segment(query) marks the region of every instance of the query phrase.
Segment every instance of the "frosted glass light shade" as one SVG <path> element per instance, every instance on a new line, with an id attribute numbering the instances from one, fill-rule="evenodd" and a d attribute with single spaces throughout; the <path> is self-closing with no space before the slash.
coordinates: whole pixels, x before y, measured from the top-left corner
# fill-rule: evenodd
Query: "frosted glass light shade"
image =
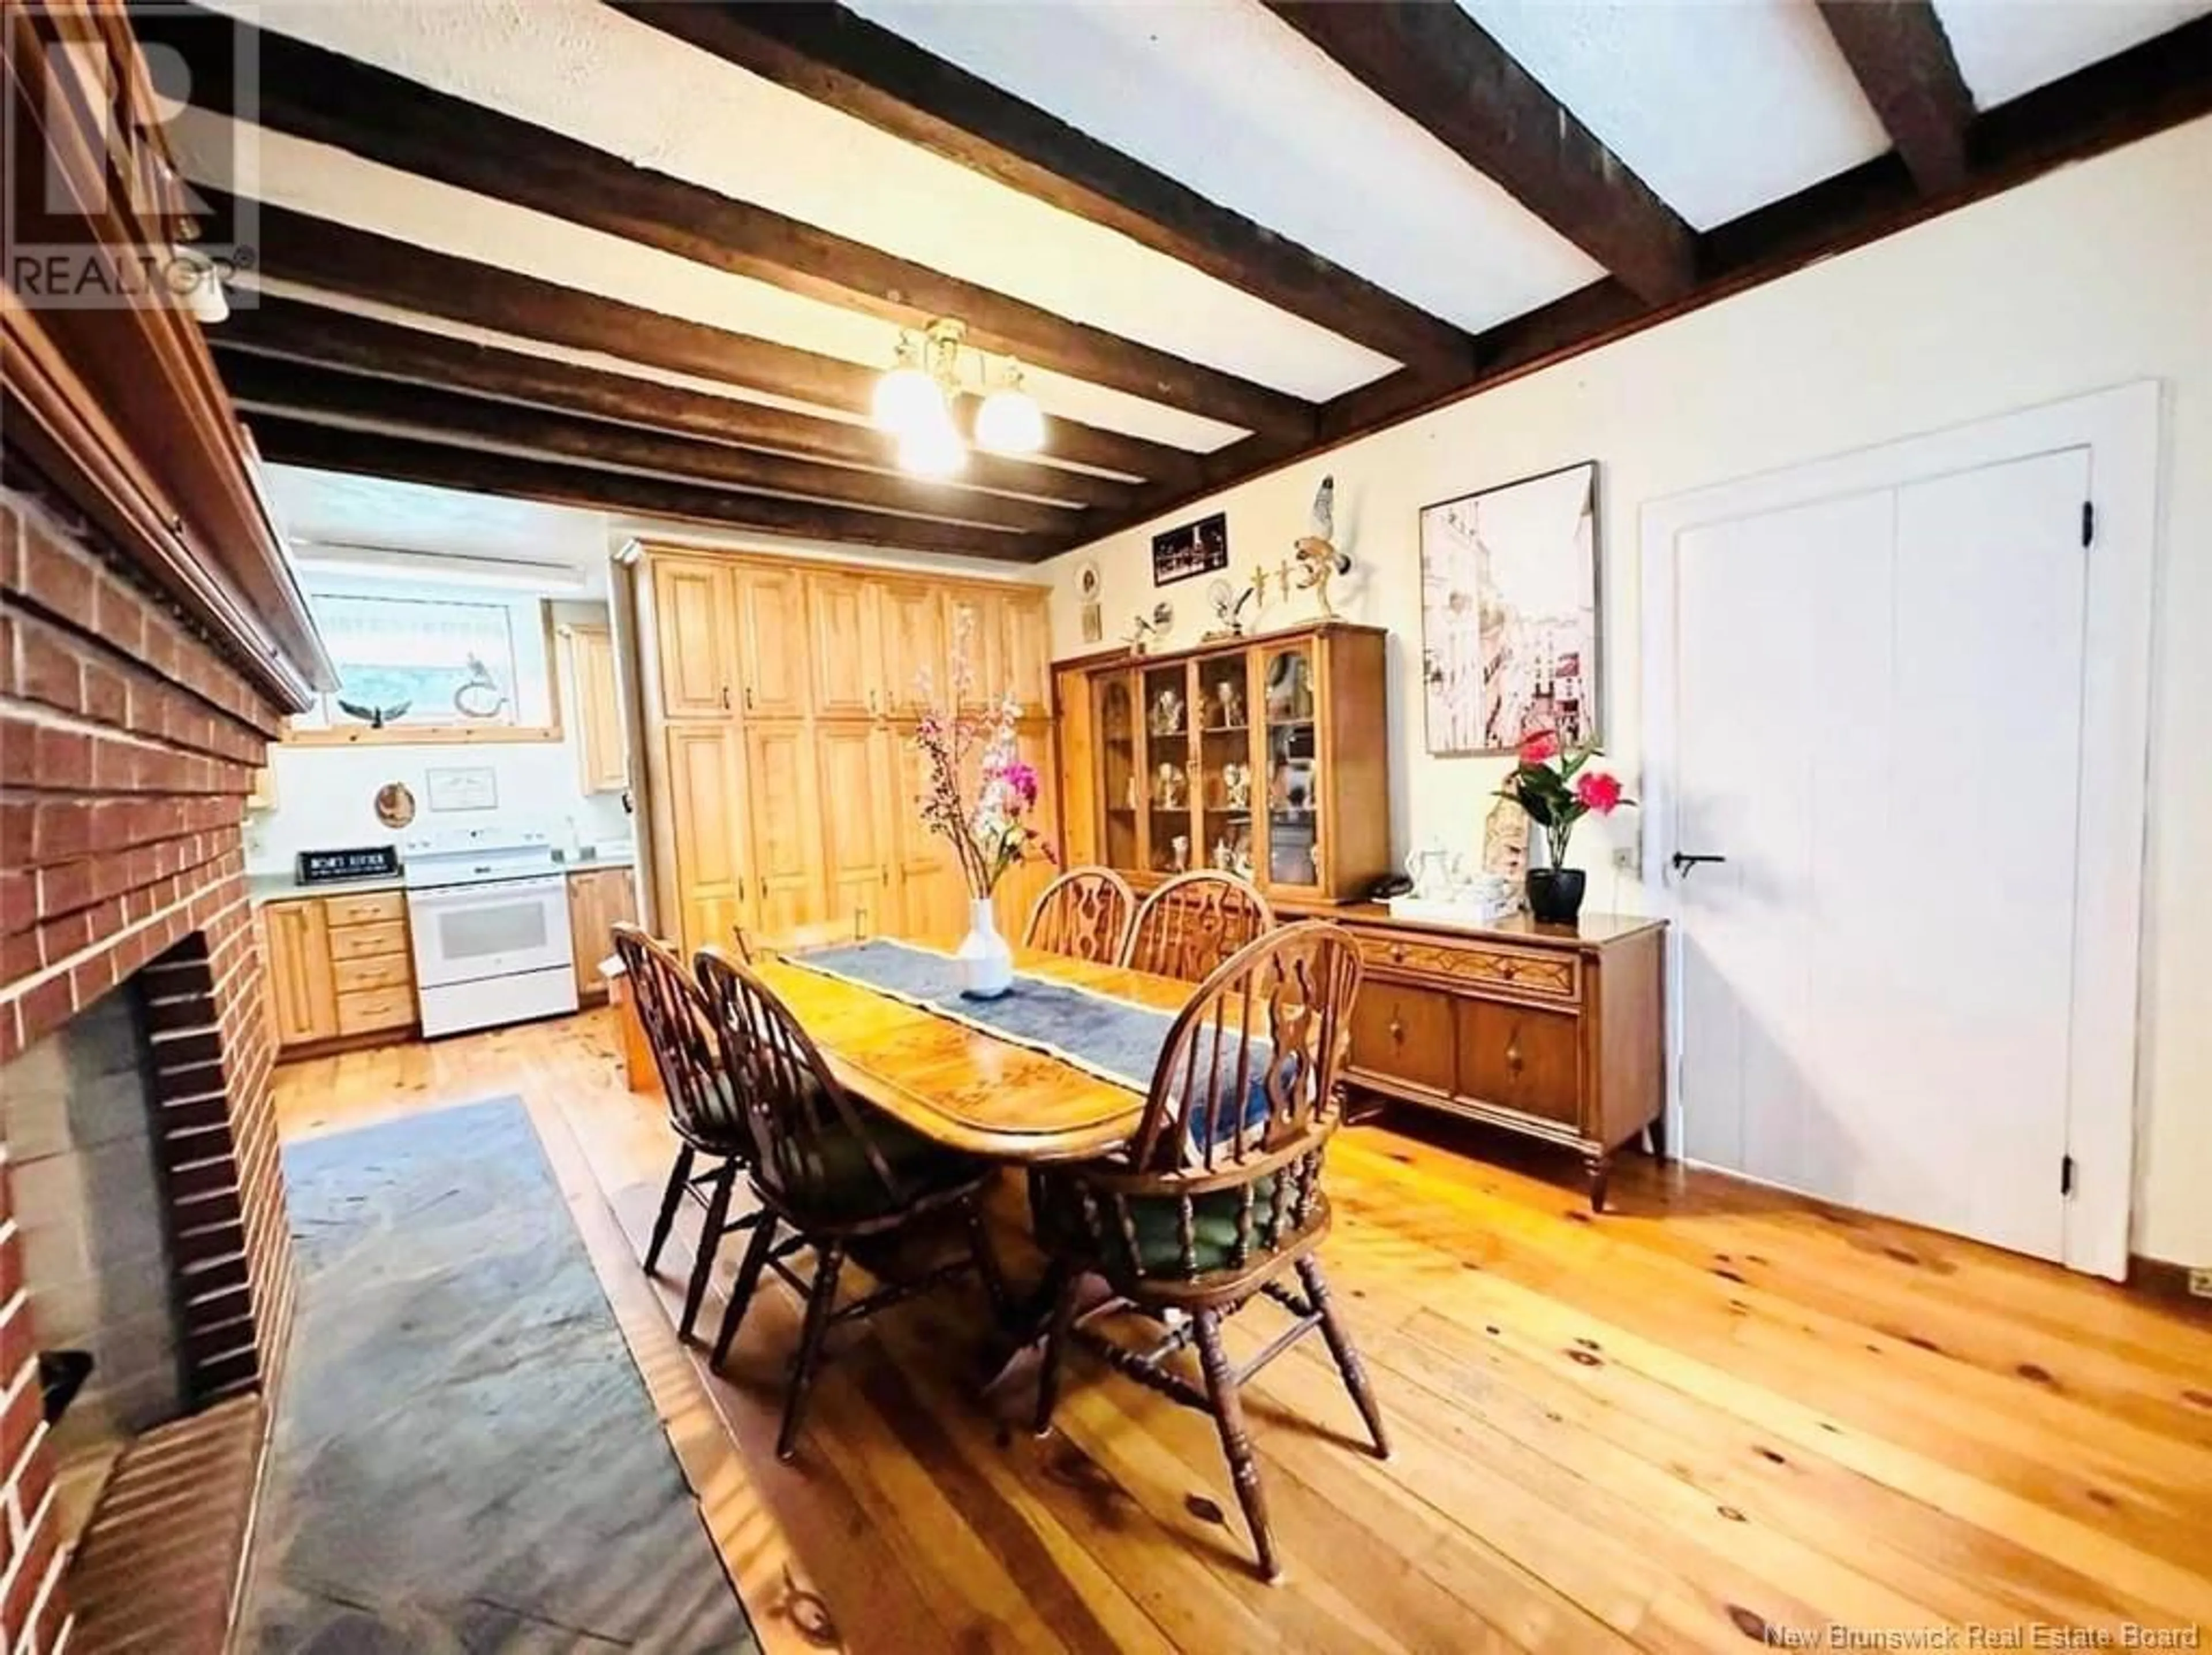
<path id="1" fill-rule="evenodd" d="M 1023 389 L 1008 387 L 994 390 L 986 397 L 977 414 L 975 429 L 977 441 L 986 448 L 997 453 L 1017 455 L 1036 453 L 1045 445 L 1044 419 L 1037 403 Z"/>
<path id="2" fill-rule="evenodd" d="M 904 438 L 932 424 L 944 423 L 946 417 L 942 390 L 930 376 L 917 367 L 901 366 L 885 374 L 878 382 L 872 400 L 872 417 L 878 428 Z"/>
<path id="3" fill-rule="evenodd" d="M 966 467 L 967 447 L 940 405 L 938 417 L 902 432 L 898 452 L 900 467 L 915 475 L 935 478 L 955 476 Z"/>

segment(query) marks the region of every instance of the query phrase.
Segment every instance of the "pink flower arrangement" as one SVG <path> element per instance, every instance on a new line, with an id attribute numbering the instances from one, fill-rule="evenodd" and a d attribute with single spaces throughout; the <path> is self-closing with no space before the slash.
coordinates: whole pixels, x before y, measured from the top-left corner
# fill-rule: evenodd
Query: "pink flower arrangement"
<path id="1" fill-rule="evenodd" d="M 943 709 L 934 703 L 926 672 L 921 686 L 925 703 L 914 739 L 926 763 L 926 777 L 917 804 L 921 822 L 951 843 L 972 897 L 988 900 L 1007 869 L 1034 856 L 1057 861 L 1052 846 L 1024 818 L 1037 804 L 1041 784 L 1036 768 L 1018 755 L 1018 702 L 1010 693 L 971 707 L 975 680 L 970 658 L 973 618 L 963 610 L 955 620 L 950 700 Z M 965 786 L 971 767 L 976 780 L 972 799 Z"/>
<path id="2" fill-rule="evenodd" d="M 1554 731 L 1533 732 L 1519 746 L 1516 765 L 1498 794 L 1517 802 L 1545 834 L 1552 867 L 1563 867 L 1574 825 L 1586 814 L 1610 815 L 1615 809 L 1636 803 L 1625 796 L 1621 782 L 1609 773 L 1585 768 L 1590 759 L 1600 755 L 1595 745 L 1566 748 Z"/>

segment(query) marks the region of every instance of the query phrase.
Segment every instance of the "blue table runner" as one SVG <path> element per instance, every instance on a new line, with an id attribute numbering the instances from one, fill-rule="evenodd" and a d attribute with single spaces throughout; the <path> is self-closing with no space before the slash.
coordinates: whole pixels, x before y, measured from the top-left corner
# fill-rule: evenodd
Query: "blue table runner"
<path id="1" fill-rule="evenodd" d="M 1148 1089 L 1175 1015 L 1045 977 L 1017 972 L 1009 993 L 995 1000 L 972 1000 L 961 994 L 962 967 L 951 955 L 880 939 L 785 956 L 793 964 L 865 987 L 1057 1058 L 1102 1079 L 1142 1093 Z"/>

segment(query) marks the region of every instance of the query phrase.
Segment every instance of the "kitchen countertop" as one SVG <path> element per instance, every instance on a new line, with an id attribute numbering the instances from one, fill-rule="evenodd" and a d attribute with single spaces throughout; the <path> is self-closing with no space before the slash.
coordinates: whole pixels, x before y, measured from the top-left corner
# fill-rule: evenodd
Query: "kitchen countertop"
<path id="1" fill-rule="evenodd" d="M 398 874 L 304 885 L 290 873 L 271 873 L 247 875 L 249 902 L 256 906 L 272 902 L 332 896 L 358 895 L 404 889 L 404 878 Z"/>
<path id="2" fill-rule="evenodd" d="M 291 873 L 274 872 L 247 874 L 249 902 L 257 906 L 268 903 L 333 896 L 359 895 L 404 889 L 404 878 L 400 874 L 304 885 Z M 562 861 L 562 873 L 588 872 L 601 868 L 633 867 L 636 861 L 634 849 Z"/>

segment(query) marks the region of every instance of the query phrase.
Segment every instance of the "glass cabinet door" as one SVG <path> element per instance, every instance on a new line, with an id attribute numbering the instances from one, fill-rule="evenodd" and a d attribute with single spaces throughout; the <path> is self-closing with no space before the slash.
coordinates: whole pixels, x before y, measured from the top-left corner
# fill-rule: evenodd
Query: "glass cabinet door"
<path id="1" fill-rule="evenodd" d="M 1140 673 L 1146 770 L 1141 780 L 1144 800 L 1140 846 L 1146 870 L 1164 875 L 1185 871 L 1197 864 L 1194 847 L 1194 809 L 1191 796 L 1190 672 L 1188 663 L 1178 662 L 1148 667 Z"/>
<path id="2" fill-rule="evenodd" d="M 1193 855 L 1204 866 L 1252 877 L 1255 871 L 1253 812 L 1261 785 L 1251 717 L 1251 672 L 1249 652 L 1241 650 L 1195 661 L 1192 710 L 1197 759 L 1191 783 L 1200 829 Z"/>
<path id="3" fill-rule="evenodd" d="M 1139 773 L 1141 761 L 1140 725 L 1135 707 L 1133 676 L 1118 672 L 1095 680 L 1095 727 L 1098 733 L 1100 843 L 1104 866 L 1133 871 L 1142 867 L 1139 839 L 1139 810 L 1144 801 L 1145 787 Z"/>
<path id="4" fill-rule="evenodd" d="M 1260 675 L 1266 797 L 1262 879 L 1269 885 L 1313 889 L 1321 886 L 1318 800 L 1322 781 L 1317 738 L 1315 666 L 1309 645 L 1302 642 L 1262 650 Z"/>

